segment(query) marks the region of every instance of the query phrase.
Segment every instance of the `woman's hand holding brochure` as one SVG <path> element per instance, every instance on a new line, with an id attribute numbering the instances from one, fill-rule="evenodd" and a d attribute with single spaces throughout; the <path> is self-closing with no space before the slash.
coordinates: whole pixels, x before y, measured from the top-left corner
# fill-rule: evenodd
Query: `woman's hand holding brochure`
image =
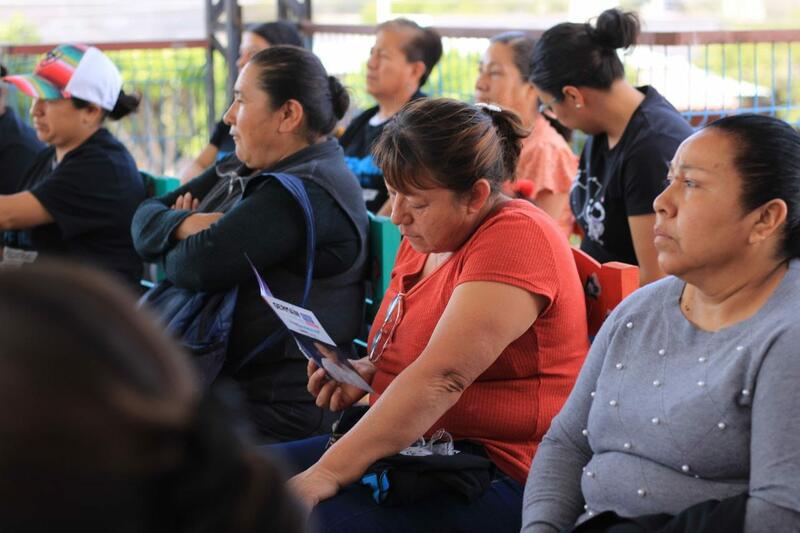
<path id="1" fill-rule="evenodd" d="M 341 384 L 348 384 L 363 391 L 360 397 L 367 392 L 373 392 L 370 383 L 375 371 L 374 366 L 371 371 L 364 369 L 369 379 L 364 379 L 363 374 L 352 365 L 358 361 L 351 361 L 344 355 L 338 352 L 335 341 L 327 333 L 317 317 L 312 311 L 274 297 L 271 291 L 254 265 L 249 262 L 258 283 L 261 297 L 275 313 L 289 331 L 303 355 L 312 362 L 332 379 Z M 330 400 L 329 395 L 325 396 L 326 403 Z"/>
<path id="2" fill-rule="evenodd" d="M 307 366 L 308 382 L 308 390 L 316 399 L 316 405 L 333 411 L 340 411 L 351 406 L 361 399 L 367 393 L 363 389 L 331 379 L 324 369 L 319 367 L 315 362 L 309 361 Z M 350 362 L 354 370 L 363 378 L 366 383 L 371 383 L 376 368 L 366 357 L 358 360 L 351 360 Z"/>

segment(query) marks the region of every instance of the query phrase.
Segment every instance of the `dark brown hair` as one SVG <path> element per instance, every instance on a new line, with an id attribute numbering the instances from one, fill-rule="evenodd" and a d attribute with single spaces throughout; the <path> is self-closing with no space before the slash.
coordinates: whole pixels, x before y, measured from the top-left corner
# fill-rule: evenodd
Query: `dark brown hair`
<path id="1" fill-rule="evenodd" d="M 624 76 L 624 67 L 616 51 L 620 48 L 627 49 L 635 44 L 640 31 L 640 22 L 636 13 L 613 8 L 605 11 L 597 18 L 595 25 L 574 23 L 561 23 L 547 30 L 536 43 L 533 55 L 533 62 L 530 79 L 537 87 L 558 99 L 563 98 L 562 89 L 566 86 L 589 87 L 599 89 L 608 89 L 614 81 Z"/>
<path id="2" fill-rule="evenodd" d="M 788 207 L 779 252 L 782 259 L 800 258 L 800 133 L 789 124 L 777 118 L 755 114 L 728 115 L 710 124 L 704 128 L 717 130 L 727 135 L 733 140 L 736 151 L 733 162 L 742 182 L 741 203 L 745 212 L 750 212 L 774 199 L 782 199 Z"/>
<path id="3" fill-rule="evenodd" d="M 484 178 L 490 182 L 493 191 L 499 190 L 502 182 L 513 178 L 521 148 L 521 141 L 529 133 L 522 126 L 516 114 L 493 106 L 478 106 L 451 99 L 419 99 L 406 104 L 385 127 L 373 150 L 374 163 L 382 169 L 386 182 L 397 191 L 406 192 L 411 188 L 426 189 L 441 187 L 460 193 L 469 191 L 477 180 Z"/>
<path id="4" fill-rule="evenodd" d="M 121 90 L 113 109 L 109 111 L 100 107 L 103 114 L 103 120 L 107 117 L 113 120 L 118 120 L 136 111 L 141 101 L 141 96 L 137 94 L 128 94 Z M 71 102 L 76 109 L 81 109 L 89 107 L 91 105 L 96 105 L 80 98 L 72 97 Z"/>
<path id="5" fill-rule="evenodd" d="M 287 21 L 280 20 L 278 21 L 273 21 L 257 24 L 248 25 L 245 29 L 245 31 L 253 33 L 263 38 L 270 46 L 283 45 L 290 45 L 303 47 L 303 41 L 298 31 L 297 24 Z"/>
<path id="6" fill-rule="evenodd" d="M 273 466 L 250 459 L 213 403 L 201 398 L 188 358 L 166 338 L 145 313 L 137 312 L 134 298 L 104 275 L 86 268 L 61 263 L 39 264 L 0 273 L 0 335 L 4 341 L 0 357 L 0 471 L 0 531 L 80 531 L 85 533 L 146 531 L 161 532 L 250 532 L 246 526 L 268 506 L 279 520 L 292 512 Z M 252 501 L 255 493 L 266 496 L 258 502 Z"/>
<path id="7" fill-rule="evenodd" d="M 274 110 L 290 99 L 298 101 L 303 108 L 305 117 L 305 138 L 312 143 L 321 136 L 330 133 L 346 112 L 350 102 L 348 93 L 336 78 L 328 75 L 319 58 L 310 51 L 290 45 L 279 45 L 270 47 L 255 54 L 249 61 L 252 66 L 258 68 L 258 88 L 269 96 Z"/>
<path id="8" fill-rule="evenodd" d="M 413 37 L 401 48 L 408 62 L 422 61 L 425 66 L 425 71 L 419 80 L 419 86 L 424 85 L 435 66 L 441 57 L 443 50 L 440 35 L 431 28 L 423 28 L 413 21 L 403 18 L 398 18 L 381 23 L 377 28 L 377 32 L 386 29 L 397 31 L 408 30 L 413 31 Z"/>

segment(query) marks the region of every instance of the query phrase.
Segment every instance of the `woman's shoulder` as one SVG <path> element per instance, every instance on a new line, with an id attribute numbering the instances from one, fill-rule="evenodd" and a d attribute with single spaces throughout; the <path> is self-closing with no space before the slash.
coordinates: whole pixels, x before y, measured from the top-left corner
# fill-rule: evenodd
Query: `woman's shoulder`
<path id="1" fill-rule="evenodd" d="M 335 140 L 331 139 L 324 143 L 318 157 L 310 168 L 308 175 L 309 180 L 314 182 L 345 204 L 359 217 L 366 217 L 366 209 L 363 198 L 363 192 L 357 178 L 346 164 L 342 147 Z"/>
<path id="2" fill-rule="evenodd" d="M 783 279 L 765 305 L 767 307 L 765 320 L 776 325 L 782 322 L 793 329 L 797 329 L 800 333 L 800 328 L 795 327 L 796 321 L 796 317 L 800 312 L 800 258 L 795 258 L 788 261 L 788 267 Z"/>
<path id="3" fill-rule="evenodd" d="M 551 130 L 551 132 L 540 132 L 537 134 L 533 133 L 523 141 L 519 159 L 518 168 L 531 165 L 531 163 L 558 163 L 572 165 L 577 169 L 578 157 L 562 137 L 545 121 L 545 126 Z M 547 167 L 542 167 L 541 171 L 548 171 Z M 533 131 L 537 131 L 539 126 Z"/>
<path id="4" fill-rule="evenodd" d="M 473 250 L 489 251 L 496 256 L 509 258 L 512 256 L 555 266 L 572 260 L 568 242 L 553 220 L 543 211 L 526 200 L 514 199 L 507 202 L 486 218 L 463 248 L 467 255 Z"/>
<path id="5" fill-rule="evenodd" d="M 305 181 L 319 183 L 324 189 L 331 188 L 360 188 L 355 177 L 346 165 L 342 148 L 335 139 L 331 138 L 319 143 L 311 145 L 290 156 L 285 162 L 271 171 L 264 171 L 261 175 L 268 176 L 272 174 L 284 173 L 293 175 Z"/>
<path id="6" fill-rule="evenodd" d="M 108 150 L 121 151 L 127 153 L 129 152 L 126 146 L 113 134 L 107 128 L 100 128 L 84 143 L 83 147 L 101 150 Z"/>
<path id="7" fill-rule="evenodd" d="M 85 176 L 101 179 L 110 175 L 114 175 L 121 179 L 143 182 L 134 158 L 123 144 L 105 129 L 101 129 L 80 146 L 69 152 L 55 169 L 54 174 L 70 174 L 79 173 Z"/>
<path id="8" fill-rule="evenodd" d="M 541 122 L 537 122 L 533 133 L 524 140 L 517 167 L 517 179 L 530 179 L 536 186 L 536 195 L 541 189 L 546 189 L 556 193 L 568 193 L 578 169 L 578 159 L 566 142 L 544 118 Z M 547 130 L 541 132 L 540 127 Z"/>
<path id="9" fill-rule="evenodd" d="M 77 162 L 84 164 L 117 165 L 122 164 L 136 169 L 135 161 L 125 145 L 121 142 L 105 128 L 101 128 L 79 146 L 68 153 L 64 159 L 65 163 L 75 164 Z"/>
<path id="10" fill-rule="evenodd" d="M 640 122 L 636 127 L 640 145 L 656 148 L 668 141 L 672 141 L 669 145 L 674 153 L 673 144 L 678 144 L 694 132 L 692 127 L 674 106 L 652 87 L 645 87 L 639 90 L 645 90 L 645 98 L 642 102 L 636 114 Z"/>
<path id="11" fill-rule="evenodd" d="M 527 200 L 519 199 L 514 199 L 506 202 L 493 213 L 486 218 L 476 231 L 475 236 L 480 236 L 485 233 L 500 233 L 511 229 L 511 233 L 507 237 L 514 240 L 520 239 L 522 234 L 529 232 L 541 233 L 549 238 L 557 238 L 563 241 L 563 235 L 557 232 L 553 235 L 548 231 L 551 227 L 555 227 L 547 214 Z"/>
<path id="12" fill-rule="evenodd" d="M 572 254 L 567 241 L 561 231 L 545 212 L 524 200 L 511 200 L 487 218 L 469 240 L 457 252 L 457 261 L 452 262 L 460 282 L 473 281 L 492 281 L 514 286 L 544 297 L 553 303 L 557 300 L 568 308 L 574 308 L 575 319 L 586 316 L 582 304 L 583 296 Z M 580 313 L 576 312 L 580 301 Z"/>
<path id="13" fill-rule="evenodd" d="M 529 201 L 522 199 L 511 199 L 501 204 L 484 222 L 484 225 L 490 223 L 506 222 L 509 223 L 528 223 L 524 221 L 531 221 L 536 219 L 538 209 Z"/>

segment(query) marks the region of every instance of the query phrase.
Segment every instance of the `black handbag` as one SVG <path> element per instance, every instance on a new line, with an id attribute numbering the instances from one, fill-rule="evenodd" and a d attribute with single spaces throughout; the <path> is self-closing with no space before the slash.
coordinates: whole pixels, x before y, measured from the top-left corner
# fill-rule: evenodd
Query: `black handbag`
<path id="1" fill-rule="evenodd" d="M 470 441 L 458 441 L 453 444 L 458 453 L 451 455 L 439 455 L 413 456 L 400 453 L 378 460 L 369 467 L 360 480 L 360 484 L 371 490 L 373 499 L 378 505 L 391 506 L 406 505 L 433 495 L 447 495 L 467 503 L 472 502 L 482 495 L 489 486 L 496 473 L 496 468 L 481 445 Z M 368 406 L 354 406 L 343 411 L 338 421 L 334 424 L 332 434 L 327 446 L 329 447 L 357 423 L 368 410 Z"/>
<path id="2" fill-rule="evenodd" d="M 207 386 L 211 385 L 220 373 L 225 363 L 238 293 L 238 286 L 219 292 L 198 292 L 177 287 L 166 279 L 144 294 L 139 301 L 139 306 L 148 307 L 154 311 L 165 329 L 177 338 L 184 347 L 192 356 L 203 383 Z M 304 290 L 300 306 L 305 307 L 310 292 L 314 262 L 315 236 L 314 219 L 310 201 L 301 180 L 294 175 L 283 173 L 270 173 L 264 175 L 277 179 L 291 194 L 302 208 L 307 230 L 306 249 L 306 268 Z M 239 362 L 234 372 L 240 369 L 257 355 L 283 341 L 286 337 L 287 329 L 282 326 L 266 338 Z"/>
<path id="3" fill-rule="evenodd" d="M 495 472 L 495 467 L 489 458 L 476 451 L 484 453 L 481 446 L 468 442 L 455 442 L 455 447 L 460 453 L 448 455 L 409 456 L 401 454 L 396 454 L 377 461 L 371 465 L 361 479 L 361 484 L 371 489 L 373 500 L 380 505 L 395 506 L 410 504 L 430 496 L 446 494 L 466 503 L 471 503 L 481 496 L 490 485 Z"/>

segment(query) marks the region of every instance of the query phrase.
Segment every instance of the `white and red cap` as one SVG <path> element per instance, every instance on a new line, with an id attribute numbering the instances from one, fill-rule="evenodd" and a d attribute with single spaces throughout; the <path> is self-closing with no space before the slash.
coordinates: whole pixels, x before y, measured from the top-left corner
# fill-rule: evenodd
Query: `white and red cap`
<path id="1" fill-rule="evenodd" d="M 122 85 L 122 79 L 119 71 L 110 59 L 97 48 L 83 45 L 60 45 L 48 53 L 37 65 L 33 74 L 8 76 L 1 78 L 6 82 L 14 85 L 22 92 L 32 97 L 47 100 L 75 97 L 89 102 L 109 111 L 115 107 Z"/>

